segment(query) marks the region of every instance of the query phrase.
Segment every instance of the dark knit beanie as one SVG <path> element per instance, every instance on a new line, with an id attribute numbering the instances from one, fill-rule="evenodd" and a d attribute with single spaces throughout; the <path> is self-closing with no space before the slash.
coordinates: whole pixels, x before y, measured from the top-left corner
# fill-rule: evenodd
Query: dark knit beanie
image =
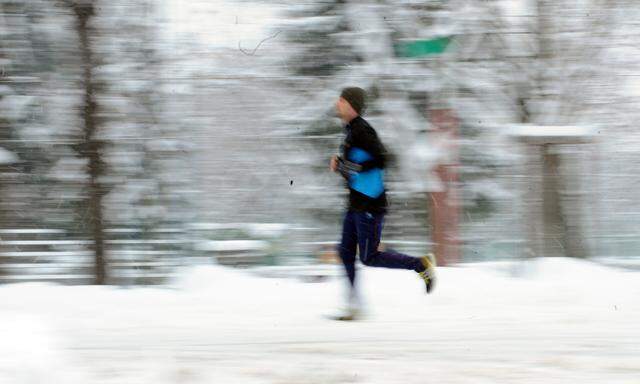
<path id="1" fill-rule="evenodd" d="M 342 90 L 340 97 L 344 98 L 353 108 L 359 115 L 363 114 L 366 108 L 366 92 L 362 88 L 356 87 L 347 87 Z"/>

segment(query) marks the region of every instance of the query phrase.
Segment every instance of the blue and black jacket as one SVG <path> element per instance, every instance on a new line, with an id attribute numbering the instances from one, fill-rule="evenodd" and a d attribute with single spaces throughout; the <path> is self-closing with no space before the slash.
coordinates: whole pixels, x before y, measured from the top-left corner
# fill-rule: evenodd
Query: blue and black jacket
<path id="1" fill-rule="evenodd" d="M 385 150 L 375 130 L 362 117 L 358 116 L 345 126 L 346 136 L 342 146 L 341 155 L 338 159 L 338 170 L 347 182 L 349 190 L 349 210 L 361 212 L 382 213 L 386 212 L 387 202 L 384 186 Z"/>

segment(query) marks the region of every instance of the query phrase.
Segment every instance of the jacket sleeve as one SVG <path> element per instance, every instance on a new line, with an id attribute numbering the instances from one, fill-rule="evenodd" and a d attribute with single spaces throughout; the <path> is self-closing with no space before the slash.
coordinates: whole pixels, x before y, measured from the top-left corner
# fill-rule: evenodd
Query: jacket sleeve
<path id="1" fill-rule="evenodd" d="M 349 180 L 350 176 L 359 172 L 362 171 L 362 166 L 359 164 L 345 160 L 342 157 L 338 157 L 338 164 L 337 169 L 340 174 L 347 180 Z"/>
<path id="2" fill-rule="evenodd" d="M 360 164 L 360 171 L 366 171 L 375 168 L 384 169 L 386 164 L 386 151 L 375 132 L 370 128 L 360 126 L 355 128 L 354 127 L 351 143 L 352 146 L 361 148 L 369 153 L 374 158 L 361 163 Z"/>
<path id="3" fill-rule="evenodd" d="M 360 171 L 367 171 L 375 168 L 384 169 L 385 167 L 385 162 L 384 153 L 383 153 L 377 158 L 372 159 L 374 160 L 369 160 L 359 164 L 360 168 L 359 172 Z"/>

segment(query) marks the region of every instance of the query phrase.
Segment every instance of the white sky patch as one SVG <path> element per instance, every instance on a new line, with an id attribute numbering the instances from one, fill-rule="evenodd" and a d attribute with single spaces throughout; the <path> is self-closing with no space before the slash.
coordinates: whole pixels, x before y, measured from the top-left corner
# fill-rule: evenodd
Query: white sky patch
<path id="1" fill-rule="evenodd" d="M 164 16 L 169 20 L 167 33 L 174 38 L 185 34 L 196 38 L 194 42 L 204 44 L 210 47 L 227 48 L 237 49 L 239 42 L 244 50 L 251 51 L 262 41 L 275 33 L 267 27 L 276 24 L 278 9 L 273 4 L 251 3 L 236 3 L 231 1 L 215 0 L 202 1 L 166 0 Z"/>

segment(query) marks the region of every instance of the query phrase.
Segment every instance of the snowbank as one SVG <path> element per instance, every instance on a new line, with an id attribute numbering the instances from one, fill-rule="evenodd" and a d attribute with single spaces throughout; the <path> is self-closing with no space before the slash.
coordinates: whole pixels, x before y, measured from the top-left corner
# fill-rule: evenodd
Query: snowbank
<path id="1" fill-rule="evenodd" d="M 362 321 L 349 323 L 334 322 L 324 317 L 339 308 L 345 292 L 339 266 L 318 268 L 329 276 L 325 282 L 304 283 L 294 278 L 266 278 L 261 275 L 280 276 L 263 269 L 237 270 L 214 266 L 188 268 L 168 287 L 122 289 L 109 287 L 21 284 L 0 286 L 0 337 L 0 383 L 74 382 L 82 374 L 83 383 L 348 383 L 422 383 L 429 381 L 452 383 L 633 383 L 640 375 L 640 326 L 640 272 L 615 269 L 580 260 L 559 258 L 529 261 L 525 263 L 503 262 L 470 264 L 455 268 L 439 268 L 439 283 L 434 295 L 424 295 L 422 282 L 412 272 L 361 267 L 359 278 L 368 316 Z M 295 268 L 289 267 L 281 276 L 295 276 Z M 308 274 L 309 266 L 300 269 Z"/>
<path id="2" fill-rule="evenodd" d="M 31 384 L 62 383 L 74 384 L 87 382 L 85 376 L 77 370 L 52 329 L 48 321 L 44 318 L 22 314 L 11 316 L 7 313 L 3 312 L 0 322 L 0 377 L 0 383 L 15 384 L 27 383 Z"/>

